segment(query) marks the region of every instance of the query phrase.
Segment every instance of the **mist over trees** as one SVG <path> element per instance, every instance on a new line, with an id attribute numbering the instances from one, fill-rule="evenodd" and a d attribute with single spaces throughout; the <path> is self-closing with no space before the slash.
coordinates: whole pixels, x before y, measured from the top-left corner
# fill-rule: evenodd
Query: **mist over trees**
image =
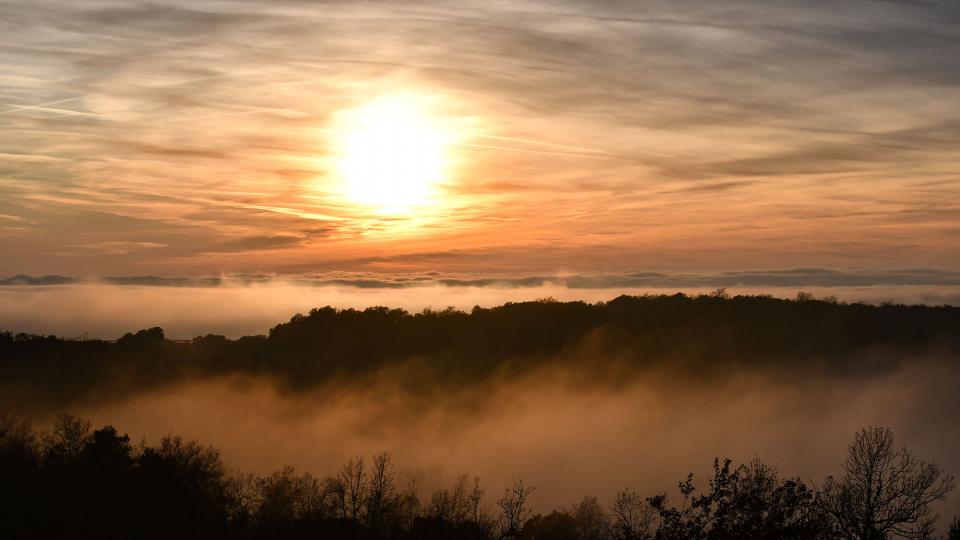
<path id="1" fill-rule="evenodd" d="M 159 327 L 126 334 L 115 341 L 72 339 L 0 332 L 0 407 L 26 413 L 59 411 L 80 403 L 122 399 L 146 390 L 191 380 L 224 376 L 256 377 L 272 381 L 288 392 L 311 391 L 335 382 L 356 381 L 387 370 L 403 387 L 423 393 L 459 386 L 477 385 L 539 369 L 581 369 L 584 380 L 615 384 L 645 371 L 669 368 L 691 383 L 743 369 L 787 378 L 803 373 L 847 377 L 889 372 L 905 361 L 928 357 L 955 359 L 960 348 L 960 307 L 843 304 L 802 294 L 794 301 L 758 296 L 728 297 L 722 289 L 709 296 L 624 296 L 602 303 L 540 301 L 508 304 L 490 309 L 476 307 L 469 313 L 449 309 L 411 314 L 399 309 L 376 307 L 363 310 L 319 308 L 272 328 L 267 335 L 230 339 L 212 334 L 187 341 L 169 341 Z"/>
<path id="2" fill-rule="evenodd" d="M 9 416 L 0 423 L 0 538 L 153 538 L 522 539 L 650 540 L 935 538 L 937 534 L 960 539 L 960 522 L 937 518 L 931 504 L 947 497 L 955 482 L 946 472 L 897 445 L 888 429 L 871 427 L 856 434 L 846 459 L 837 459 L 836 475 L 817 481 L 782 476 L 773 465 L 757 460 L 741 464 L 719 458 L 709 478 L 686 478 L 665 494 L 641 485 L 587 495 L 553 511 L 531 505 L 540 495 L 563 501 L 568 495 L 519 476 L 508 486 L 489 486 L 467 475 L 437 490 L 396 469 L 389 454 L 353 458 L 322 477 L 287 467 L 265 475 L 226 471 L 217 449 L 170 435 L 151 447 L 107 425 L 96 430 L 86 421 L 64 415 L 48 433 Z M 901 366 L 936 361 L 954 363 L 960 356 L 960 308 L 949 307 L 843 304 L 802 294 L 792 301 L 763 297 L 729 297 L 719 290 L 714 295 L 621 297 L 604 303 L 536 301 L 462 312 L 453 309 L 415 313 L 381 307 L 362 310 L 317 309 L 272 328 L 268 335 L 232 339 L 210 335 L 186 341 L 168 340 L 160 328 L 143 329 L 110 341 L 0 333 L 0 411 L 35 419 L 96 403 L 122 402 L 151 390 L 226 376 L 268 381 L 284 396 L 373 383 L 436 403 L 441 394 L 481 395 L 505 381 L 528 381 L 544 373 L 575 373 L 578 385 L 602 385 L 602 392 L 664 370 L 685 389 L 742 373 L 763 374 L 762 385 L 772 378 L 853 379 L 896 373 Z"/>
<path id="3" fill-rule="evenodd" d="M 716 460 L 708 484 L 699 488 L 692 474 L 678 484 L 677 493 L 642 494 L 628 487 L 619 492 L 608 507 L 591 495 L 565 508 L 535 513 L 529 499 L 538 488 L 517 477 L 501 495 L 489 494 L 478 478 L 459 477 L 452 486 L 425 493 L 413 478 L 405 479 L 393 466 L 389 453 L 351 459 L 338 471 L 321 478 L 288 467 L 264 476 L 227 473 L 215 448 L 167 435 L 155 446 L 134 442 L 110 425 L 94 430 L 89 422 L 62 414 L 50 432 L 39 432 L 8 416 L 0 421 L 0 537 L 14 539 L 53 538 L 225 538 L 248 539 L 271 538 L 533 540 L 742 540 L 934 538 L 936 518 L 929 505 L 948 496 L 956 483 L 935 464 L 920 461 L 904 448 L 897 449 L 889 429 L 874 426 L 857 433 L 842 464 L 842 476 L 828 478 L 820 489 L 797 478 L 781 478 L 776 468 L 757 460 L 736 467 L 730 460 Z M 956 518 L 947 532 L 951 540 L 960 533 Z"/>

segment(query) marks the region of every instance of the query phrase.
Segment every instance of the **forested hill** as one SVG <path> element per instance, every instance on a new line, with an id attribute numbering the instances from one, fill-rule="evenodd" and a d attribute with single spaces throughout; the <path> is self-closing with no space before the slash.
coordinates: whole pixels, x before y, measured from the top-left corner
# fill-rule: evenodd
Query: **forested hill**
<path id="1" fill-rule="evenodd" d="M 317 387 L 334 378 L 357 378 L 385 368 L 401 368 L 415 362 L 418 378 L 468 385 L 496 375 L 515 374 L 533 369 L 569 366 L 598 374 L 659 368 L 679 369 L 692 376 L 721 373 L 735 366 L 763 370 L 773 367 L 780 375 L 803 371 L 829 372 L 836 375 L 882 372 L 904 361 L 935 357 L 955 362 L 960 346 L 960 307 L 845 304 L 800 295 L 795 301 L 758 296 L 729 297 L 719 293 L 705 296 L 624 296 L 602 303 L 539 301 L 507 304 L 489 309 L 476 307 L 469 313 L 451 310 L 414 313 L 381 307 L 362 310 L 319 308 L 272 328 L 267 336 L 249 336 L 234 340 L 212 334 L 181 342 L 166 339 L 160 327 L 127 334 L 115 341 L 69 339 L 0 332 L 0 384 L 7 406 L 27 400 L 38 407 L 60 409 L 79 400 L 119 398 L 124 394 L 192 378 L 225 375 L 269 376 L 291 390 Z"/>

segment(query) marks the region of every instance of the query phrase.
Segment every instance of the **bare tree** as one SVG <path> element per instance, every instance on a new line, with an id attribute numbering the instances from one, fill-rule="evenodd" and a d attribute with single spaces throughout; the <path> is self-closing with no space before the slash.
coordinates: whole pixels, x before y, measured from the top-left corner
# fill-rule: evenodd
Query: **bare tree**
<path id="1" fill-rule="evenodd" d="M 27 421 L 18 420 L 10 416 L 0 415 L 0 464 L 29 459 L 35 462 L 39 457 L 41 442 L 31 426 Z"/>
<path id="2" fill-rule="evenodd" d="M 309 473 L 305 473 L 297 479 L 297 491 L 298 495 L 295 505 L 296 514 L 301 518 L 322 518 L 328 516 L 328 508 L 325 503 L 325 495 L 322 482 L 316 477 Z"/>
<path id="3" fill-rule="evenodd" d="M 394 483 L 395 473 L 389 453 L 384 452 L 376 455 L 373 459 L 366 491 L 366 517 L 368 526 L 375 531 L 380 531 L 394 514 L 397 506 L 397 500 Z"/>
<path id="4" fill-rule="evenodd" d="M 406 487 L 399 498 L 399 511 L 402 525 L 409 530 L 413 525 L 417 518 L 421 517 L 422 510 L 422 506 L 419 495 L 419 488 L 415 478 L 411 478 L 407 483 Z"/>
<path id="5" fill-rule="evenodd" d="M 230 505 L 229 517 L 232 522 L 241 526 L 245 526 L 251 521 L 256 510 L 262 502 L 258 485 L 258 477 L 254 474 L 239 472 L 227 479 L 225 484 L 226 492 Z"/>
<path id="6" fill-rule="evenodd" d="M 523 479 L 514 479 L 512 486 L 506 490 L 504 496 L 497 502 L 501 510 L 500 523 L 500 538 L 505 539 L 517 539 L 522 534 L 523 526 L 532 511 L 527 505 L 527 500 L 530 494 L 535 490 L 534 486 L 525 485 Z"/>
<path id="7" fill-rule="evenodd" d="M 239 475 L 227 486 L 228 492 L 238 507 L 238 516 L 242 519 L 248 519 L 252 513 L 259 522 L 279 523 L 320 518 L 325 517 L 327 510 L 324 504 L 324 491 L 320 481 L 311 474 L 296 475 L 293 468 L 288 466 L 280 471 L 261 477 Z"/>
<path id="8" fill-rule="evenodd" d="M 656 512 L 640 495 L 629 489 L 624 489 L 618 493 L 611 509 L 613 516 L 612 532 L 615 539 L 622 540 L 646 540 L 654 538 Z"/>
<path id="9" fill-rule="evenodd" d="M 479 477 L 474 477 L 474 482 L 473 487 L 468 496 L 469 510 L 469 519 L 488 537 L 492 536 L 492 533 L 495 526 L 495 520 L 483 503 L 483 498 L 486 490 L 480 487 L 480 481 Z"/>
<path id="10" fill-rule="evenodd" d="M 341 469 L 337 476 L 337 480 L 343 488 L 343 517 L 353 520 L 359 520 L 365 500 L 366 490 L 366 483 L 365 464 L 362 455 L 349 460 Z"/>
<path id="11" fill-rule="evenodd" d="M 878 540 L 894 535 L 909 539 L 924 539 L 932 534 L 937 516 L 932 511 L 930 504 L 943 498 L 954 488 L 954 477 L 945 474 L 937 463 L 929 463 L 916 459 L 906 448 L 895 449 L 893 433 L 888 428 L 870 427 L 857 433 L 843 464 L 843 476 L 838 479 L 828 477 L 820 495 L 825 510 L 831 518 L 837 533 L 848 540 Z"/>
<path id="12" fill-rule="evenodd" d="M 480 522 L 485 512 L 482 505 L 482 501 L 485 490 L 480 487 L 479 481 L 479 477 L 474 477 L 474 485 L 468 497 L 469 508 L 470 512 L 470 518 L 476 523 Z"/>
<path id="13" fill-rule="evenodd" d="M 458 477 L 454 486 L 451 490 L 443 489 L 438 489 L 433 493 L 427 513 L 431 518 L 454 523 L 459 523 L 464 521 L 468 516 L 470 512 L 470 503 L 469 496 L 466 489 L 466 475 L 462 475 Z"/>
<path id="14" fill-rule="evenodd" d="M 606 513 L 596 497 L 590 496 L 585 496 L 580 503 L 573 505 L 569 513 L 574 518 L 575 522 L 576 537 L 581 540 L 603 540 L 607 538 L 608 533 L 610 526 L 609 519 Z"/>
<path id="15" fill-rule="evenodd" d="M 65 458 L 72 458 L 78 456 L 92 433 L 90 422 L 67 414 L 60 414 L 57 418 L 54 430 L 47 439 L 45 446 L 48 454 Z"/>
<path id="16" fill-rule="evenodd" d="M 322 497 L 324 505 L 332 516 L 339 518 L 345 518 L 347 514 L 347 500 L 345 488 L 339 477 L 328 477 L 323 480 L 322 485 Z"/>
<path id="17" fill-rule="evenodd" d="M 287 466 L 281 470 L 265 476 L 256 478 L 256 489 L 258 493 L 258 500 L 259 504 L 255 512 L 258 520 L 265 523 L 274 523 L 289 522 L 298 518 L 296 505 L 299 497 L 297 479 L 293 467 Z"/>

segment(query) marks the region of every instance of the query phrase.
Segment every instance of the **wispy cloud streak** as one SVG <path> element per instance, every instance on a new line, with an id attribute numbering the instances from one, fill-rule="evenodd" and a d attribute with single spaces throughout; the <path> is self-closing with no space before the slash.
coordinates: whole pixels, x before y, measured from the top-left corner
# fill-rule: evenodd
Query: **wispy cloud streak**
<path id="1" fill-rule="evenodd" d="M 960 84 L 960 8 L 950 3 L 850 0 L 840 12 L 833 3 L 667 2 L 380 3 L 216 1 L 42 3 L 6 0 L 0 48 L 0 194 L 5 214 L 17 216 L 30 226 L 2 229 L 0 274 L 191 274 L 344 270 L 554 273 L 626 272 L 633 268 L 695 272 L 796 266 L 960 269 L 960 186 L 957 182 Z M 337 111 L 399 89 L 437 97 L 451 122 L 472 126 L 472 136 L 454 145 L 458 173 L 442 189 L 442 203 L 415 216 L 383 216 L 341 201 L 330 165 L 331 120 Z M 97 251 L 76 246 L 148 244 L 164 248 Z M 267 241 L 263 238 L 298 238 L 297 242 Z"/>

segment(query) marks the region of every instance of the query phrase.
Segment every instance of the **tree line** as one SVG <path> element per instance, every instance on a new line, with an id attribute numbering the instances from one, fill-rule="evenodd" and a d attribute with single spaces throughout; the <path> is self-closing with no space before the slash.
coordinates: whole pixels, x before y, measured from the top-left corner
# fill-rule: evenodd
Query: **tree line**
<path id="1" fill-rule="evenodd" d="M 387 453 L 351 459 L 332 475 L 320 477 L 286 468 L 268 475 L 228 474 L 216 449 L 170 435 L 154 446 L 135 442 L 109 425 L 95 430 L 89 422 L 62 414 L 50 432 L 36 431 L 28 423 L 5 416 L 0 422 L 0 537 L 11 539 L 60 538 L 91 539 L 167 538 L 238 539 L 289 539 L 312 538 L 382 540 L 522 540 L 772 540 L 809 539 L 878 540 L 890 538 L 937 539 L 932 504 L 947 497 L 956 483 L 939 465 L 917 458 L 906 448 L 896 446 L 891 430 L 873 426 L 856 433 L 838 473 L 817 485 L 794 478 L 782 478 L 775 468 L 758 460 L 736 466 L 729 460 L 715 460 L 712 474 L 705 485 L 697 485 L 692 474 L 679 482 L 677 492 L 642 494 L 628 487 L 617 492 L 607 507 L 590 495 L 570 506 L 536 514 L 529 501 L 536 488 L 519 477 L 504 492 L 489 494 L 478 478 L 459 477 L 452 485 L 426 493 L 415 480 L 402 480 Z M 955 518 L 945 533 L 950 540 L 960 540 L 960 522 Z"/>
<path id="2" fill-rule="evenodd" d="M 114 341 L 78 339 L 0 332 L 0 406 L 28 413 L 68 410 L 83 402 L 124 398 L 129 394 L 199 378 L 233 375 L 269 378 L 290 392 L 315 389 L 332 381 L 358 380 L 379 370 L 403 367 L 416 358 L 416 375 L 404 384 L 425 393 L 441 388 L 482 383 L 496 376 L 509 376 L 544 368 L 578 367 L 597 380 L 616 370 L 615 380 L 622 380 L 622 373 L 671 368 L 692 382 L 729 373 L 731 364 L 781 376 L 809 373 L 848 377 L 888 372 L 907 359 L 955 357 L 960 350 L 960 307 L 846 304 L 801 293 L 795 301 L 762 296 L 729 296 L 721 289 L 710 295 L 626 296 L 598 303 L 542 301 L 513 303 L 465 312 L 452 309 L 414 313 L 380 306 L 363 310 L 318 308 L 271 328 L 268 334 L 231 339 L 216 335 L 199 336 L 186 342 L 168 340 L 160 327 L 131 332 Z"/>

